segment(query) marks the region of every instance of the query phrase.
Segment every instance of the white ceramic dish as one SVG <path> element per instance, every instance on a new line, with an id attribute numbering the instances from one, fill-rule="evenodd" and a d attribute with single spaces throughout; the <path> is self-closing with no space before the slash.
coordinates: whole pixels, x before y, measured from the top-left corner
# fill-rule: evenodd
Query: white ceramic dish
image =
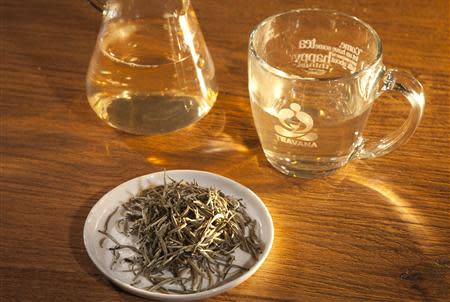
<path id="1" fill-rule="evenodd" d="M 221 190 L 226 194 L 242 199 L 242 203 L 246 206 L 248 215 L 257 221 L 257 231 L 263 244 L 263 251 L 258 260 L 253 262 L 249 270 L 243 273 L 236 278 L 228 280 L 219 286 L 212 289 L 193 294 L 169 294 L 150 292 L 131 285 L 132 274 L 110 270 L 111 254 L 107 249 L 99 247 L 99 240 L 103 237 L 97 230 L 102 228 L 107 217 L 116 207 L 129 199 L 132 195 L 136 195 L 140 190 L 150 184 L 155 185 L 163 184 L 164 172 L 158 172 L 138 177 L 121 184 L 103 196 L 92 208 L 86 220 L 83 233 L 85 246 L 88 254 L 98 269 L 116 285 L 131 293 L 142 297 L 164 301 L 190 301 L 204 299 L 220 294 L 238 285 L 243 282 L 256 272 L 268 256 L 272 246 L 274 235 L 273 223 L 269 212 L 259 197 L 248 188 L 232 180 L 213 173 L 190 170 L 170 170 L 165 174 L 175 180 L 196 181 L 199 185 L 207 187 L 214 187 Z M 235 255 L 237 264 L 248 264 L 251 258 L 247 255 L 238 251 Z M 120 233 L 115 233 L 116 238 L 120 241 L 121 237 Z"/>

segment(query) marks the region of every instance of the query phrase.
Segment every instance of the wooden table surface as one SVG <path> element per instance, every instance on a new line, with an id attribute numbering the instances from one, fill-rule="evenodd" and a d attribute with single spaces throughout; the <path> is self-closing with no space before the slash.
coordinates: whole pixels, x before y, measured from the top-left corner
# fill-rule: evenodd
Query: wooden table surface
<path id="1" fill-rule="evenodd" d="M 275 228 L 275 240 L 271 254 L 258 272 L 244 284 L 208 301 L 448 301 L 450 277 L 449 236 L 449 91 L 450 65 L 448 1 L 403 0 L 399 1 L 339 1 L 259 0 L 193 1 L 216 67 L 220 93 L 216 104 L 210 113 L 192 128 L 163 136 L 147 137 L 127 135 L 104 125 L 89 107 L 85 94 L 85 74 L 102 17 L 83 1 L 28 0 L 1 2 L 1 206 L 0 301 L 142 301 L 112 286 L 94 266 L 86 254 L 82 237 L 83 224 L 90 209 L 103 194 L 127 179 L 164 169 L 193 169 L 211 171 L 233 179 L 249 187 L 261 197 L 271 212 Z M 272 168 L 265 159 L 252 122 L 247 87 L 247 47 L 249 32 L 264 18 L 278 12 L 301 7 L 333 8 L 358 16 L 373 26 L 384 41 L 384 64 L 410 70 L 424 85 L 427 101 L 423 122 L 413 138 L 398 150 L 382 158 L 354 162 L 330 177 L 308 180 L 286 177 Z M 368 137 L 380 137 L 399 126 L 408 113 L 406 100 L 385 96 L 376 103 L 367 130 Z"/>

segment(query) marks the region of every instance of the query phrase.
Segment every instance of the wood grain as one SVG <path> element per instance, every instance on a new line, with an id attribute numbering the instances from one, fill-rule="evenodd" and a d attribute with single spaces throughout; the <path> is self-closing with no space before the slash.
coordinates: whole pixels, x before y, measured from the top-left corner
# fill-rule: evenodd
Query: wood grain
<path id="1" fill-rule="evenodd" d="M 252 278 L 236 288 L 208 301 L 444 301 L 449 299 L 450 268 L 449 247 L 449 94 L 450 88 L 449 1 L 400 0 L 396 1 L 333 1 L 261 0 L 193 1 L 207 42 L 215 62 L 221 93 L 213 110 L 192 128 L 163 136 L 147 137 L 130 136 L 106 127 L 89 108 L 85 95 L 85 74 L 101 18 L 85 1 L 29 0 L 1 2 L 1 190 L 0 285 L 2 301 L 136 301 L 143 300 L 121 291 L 110 284 L 91 263 L 85 251 L 82 238 L 83 223 L 90 209 L 101 196 L 113 187 L 129 178 L 165 169 L 195 169 L 211 171 L 232 178 L 254 190 L 264 201 L 272 214 L 275 226 L 275 241 L 272 252 L 264 265 Z M 333 176 L 312 180 L 289 178 L 275 171 L 264 158 L 252 121 L 248 100 L 246 63 L 248 35 L 258 22 L 272 14 L 298 7 L 317 7 L 337 9 L 362 18 L 376 29 L 384 42 L 384 60 L 386 64 L 410 70 L 424 85 L 427 98 L 425 117 L 414 137 L 396 152 L 375 160 L 354 162 Z M 380 137 L 401 124 L 407 111 L 406 101 L 384 96 L 375 106 L 367 132 L 370 137 Z"/>

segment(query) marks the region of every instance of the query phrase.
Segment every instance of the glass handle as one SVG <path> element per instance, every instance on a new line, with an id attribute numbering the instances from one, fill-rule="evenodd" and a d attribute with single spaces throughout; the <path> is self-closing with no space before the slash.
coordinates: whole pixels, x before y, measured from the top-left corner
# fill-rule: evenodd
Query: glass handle
<path id="1" fill-rule="evenodd" d="M 407 72 L 395 69 L 389 69 L 385 74 L 383 78 L 383 86 L 381 87 L 380 94 L 391 91 L 399 92 L 408 100 L 411 106 L 411 109 L 407 119 L 402 126 L 377 142 L 366 146 L 363 145 L 356 155 L 355 157 L 359 159 L 367 159 L 382 156 L 394 150 L 407 141 L 414 133 L 420 122 L 424 112 L 425 102 L 423 88 L 420 82 Z"/>

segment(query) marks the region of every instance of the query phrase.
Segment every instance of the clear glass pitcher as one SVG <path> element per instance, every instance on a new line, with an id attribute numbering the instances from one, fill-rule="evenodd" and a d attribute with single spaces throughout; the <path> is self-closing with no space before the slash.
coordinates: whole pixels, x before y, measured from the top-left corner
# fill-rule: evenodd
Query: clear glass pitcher
<path id="1" fill-rule="evenodd" d="M 213 105 L 217 96 L 214 65 L 206 45 L 193 8 L 189 0 L 115 0 L 99 1 L 89 0 L 93 5 L 103 11 L 103 21 L 87 74 L 87 97 L 92 108 L 101 119 L 110 125 L 125 132 L 136 134 L 154 134 L 170 132 L 190 125 L 205 116 Z"/>

